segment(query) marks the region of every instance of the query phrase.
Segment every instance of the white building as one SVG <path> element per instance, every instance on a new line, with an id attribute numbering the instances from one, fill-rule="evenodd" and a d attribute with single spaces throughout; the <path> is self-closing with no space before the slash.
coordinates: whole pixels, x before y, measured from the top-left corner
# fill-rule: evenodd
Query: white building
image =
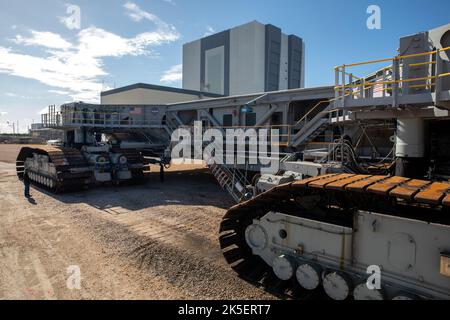
<path id="1" fill-rule="evenodd" d="M 270 24 L 265 25 L 255 21 L 191 42 L 183 45 L 183 89 L 214 93 L 224 95 L 236 95 L 299 88 L 304 87 L 304 44 L 301 38 L 294 35 L 283 34 L 280 29 Z"/>

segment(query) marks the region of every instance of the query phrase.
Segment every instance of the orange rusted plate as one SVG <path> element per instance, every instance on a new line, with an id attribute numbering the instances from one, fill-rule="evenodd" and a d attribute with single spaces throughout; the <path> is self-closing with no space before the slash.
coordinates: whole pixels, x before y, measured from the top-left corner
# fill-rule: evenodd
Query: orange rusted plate
<path id="1" fill-rule="evenodd" d="M 384 195 L 388 194 L 389 191 L 402 184 L 402 183 L 406 183 L 407 181 L 411 180 L 410 178 L 400 177 L 394 176 L 382 181 L 376 183 L 372 185 L 367 188 L 367 191 L 377 194 Z"/>
<path id="2" fill-rule="evenodd" d="M 296 181 L 292 183 L 292 186 L 295 187 L 304 187 L 308 185 L 308 183 L 318 180 L 329 178 L 333 176 L 339 175 L 337 174 L 325 174 L 327 175 L 323 175 L 309 178 L 301 180 Z"/>
<path id="3" fill-rule="evenodd" d="M 395 197 L 411 200 L 414 196 L 416 193 L 420 192 L 421 189 L 425 187 L 431 183 L 430 181 L 419 180 L 413 179 L 400 186 L 396 187 L 389 192 L 389 195 Z"/>
<path id="4" fill-rule="evenodd" d="M 371 177 L 368 175 L 354 175 L 354 176 L 340 180 L 336 181 L 326 185 L 325 187 L 326 189 L 337 190 L 344 190 L 345 187 L 350 184 L 361 180 L 366 178 Z"/>
<path id="5" fill-rule="evenodd" d="M 450 189 L 450 185 L 449 183 L 445 183 L 435 182 L 430 185 L 415 195 L 414 199 L 419 202 L 421 202 L 429 204 L 434 204 L 439 205 L 441 200 L 446 196 L 446 192 Z"/>
<path id="6" fill-rule="evenodd" d="M 447 194 L 443 200 L 442 199 L 442 204 L 445 206 L 450 206 L 450 194 Z"/>
<path id="7" fill-rule="evenodd" d="M 324 179 L 314 181 L 308 184 L 309 187 L 324 189 L 327 184 L 344 179 L 349 178 L 354 176 L 354 174 L 338 174 L 338 175 Z"/>
<path id="8" fill-rule="evenodd" d="M 384 179 L 389 178 L 386 176 L 367 176 L 367 179 L 364 179 L 350 184 L 345 187 L 345 190 L 360 192 L 362 192 L 369 186 L 375 183 Z"/>

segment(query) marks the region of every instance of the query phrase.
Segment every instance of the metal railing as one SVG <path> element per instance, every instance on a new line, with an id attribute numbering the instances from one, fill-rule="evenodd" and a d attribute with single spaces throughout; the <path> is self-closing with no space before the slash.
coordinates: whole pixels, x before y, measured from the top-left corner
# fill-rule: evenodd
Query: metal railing
<path id="1" fill-rule="evenodd" d="M 450 73 L 444 73 L 440 72 L 439 68 L 441 58 L 439 53 L 449 51 L 450 47 L 444 48 L 422 53 L 401 55 L 391 58 L 380 59 L 343 65 L 335 67 L 335 98 L 342 98 L 342 107 L 344 106 L 345 98 L 348 96 L 353 99 L 360 99 L 392 96 L 395 104 L 395 97 L 402 94 L 405 89 L 423 89 L 430 90 L 437 85 L 437 82 L 442 78 L 450 76 Z M 384 67 L 368 77 L 359 77 L 350 72 L 351 67 L 363 66 L 391 61 L 391 65 Z M 422 77 L 411 77 L 407 76 L 406 68 L 416 68 L 423 66 L 430 67 L 425 71 L 427 75 Z M 431 61 L 426 61 L 407 63 L 407 59 L 420 58 L 422 57 Z"/>
<path id="2" fill-rule="evenodd" d="M 77 126 L 88 126 L 111 127 L 162 127 L 162 121 L 159 119 L 146 119 L 145 114 L 143 113 L 134 115 L 131 111 L 125 112 L 108 112 L 68 110 L 55 111 L 51 106 L 49 109 L 49 113 L 42 115 L 42 122 L 45 128 L 46 127 Z"/>

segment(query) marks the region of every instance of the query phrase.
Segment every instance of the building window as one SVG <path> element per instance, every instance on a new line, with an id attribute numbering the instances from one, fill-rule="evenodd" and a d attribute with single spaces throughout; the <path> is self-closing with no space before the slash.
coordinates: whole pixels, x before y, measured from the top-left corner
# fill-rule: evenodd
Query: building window
<path id="1" fill-rule="evenodd" d="M 224 94 L 224 65 L 225 61 L 224 46 L 223 46 L 212 49 L 205 52 L 205 91 L 218 94 Z"/>
<path id="2" fill-rule="evenodd" d="M 256 124 L 256 113 L 246 113 L 245 116 L 245 125 L 248 126 L 255 126 Z"/>
<path id="3" fill-rule="evenodd" d="M 222 125 L 225 127 L 232 127 L 233 125 L 233 118 L 232 114 L 226 114 L 224 115 L 223 116 L 223 121 Z"/>

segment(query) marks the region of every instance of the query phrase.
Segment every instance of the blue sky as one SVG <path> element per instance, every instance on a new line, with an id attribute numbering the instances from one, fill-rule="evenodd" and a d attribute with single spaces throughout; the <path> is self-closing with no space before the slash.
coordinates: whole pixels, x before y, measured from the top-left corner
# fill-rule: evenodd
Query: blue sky
<path id="1" fill-rule="evenodd" d="M 414 0 L 344 0 L 340 1 L 318 0 L 153 0 L 71 0 L 67 3 L 63 0 L 0 0 L 0 131 L 12 131 L 5 122 L 19 120 L 22 132 L 34 120 L 38 123 L 41 110 L 50 104 L 60 105 L 65 102 L 76 100 L 98 102 L 100 90 L 141 82 L 181 87 L 182 44 L 219 31 L 254 20 L 279 26 L 286 34 L 296 34 L 304 39 L 306 46 L 306 65 L 305 78 L 307 87 L 332 84 L 334 80 L 333 66 L 340 64 L 394 56 L 401 36 L 428 30 L 449 22 L 450 2 L 446 0 L 431 0 L 426 2 Z M 370 30 L 366 27 L 367 7 L 372 4 L 381 7 L 381 30 Z M 69 15 L 66 10 L 71 5 L 77 5 L 81 11 L 80 29 L 75 28 L 65 20 Z"/>

